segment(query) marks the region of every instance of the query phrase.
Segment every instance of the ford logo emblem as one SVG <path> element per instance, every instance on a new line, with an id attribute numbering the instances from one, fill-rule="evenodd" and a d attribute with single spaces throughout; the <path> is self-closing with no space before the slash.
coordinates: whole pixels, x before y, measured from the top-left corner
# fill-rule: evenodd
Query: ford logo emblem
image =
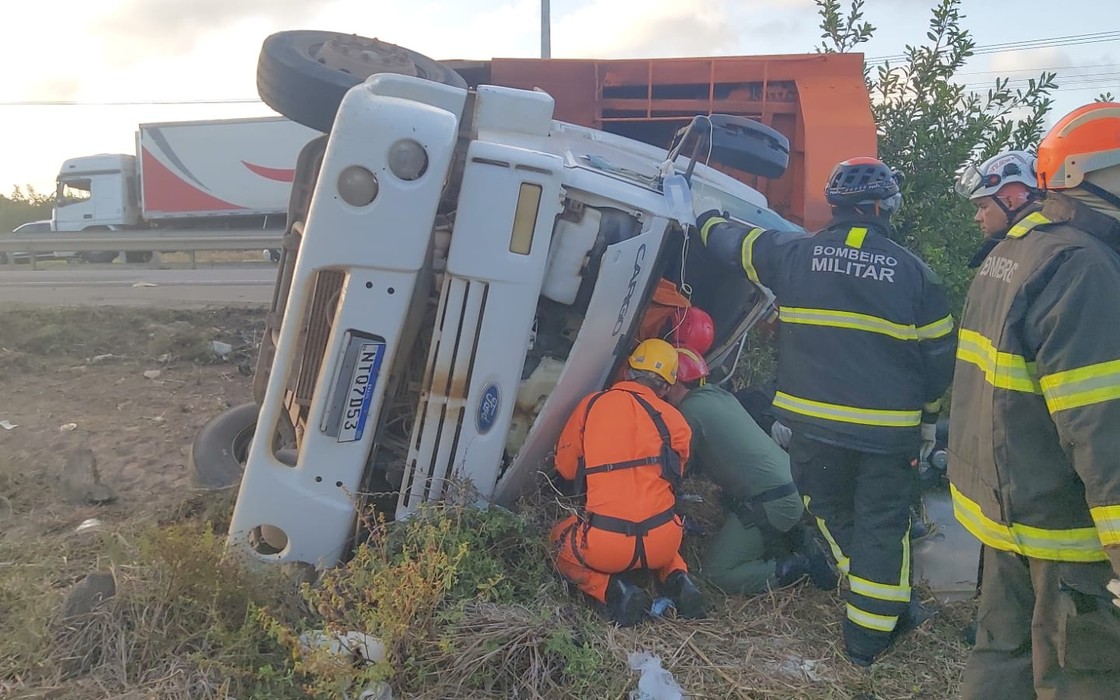
<path id="1" fill-rule="evenodd" d="M 490 384 L 485 389 L 479 402 L 476 415 L 479 434 L 485 434 L 489 432 L 494 425 L 496 421 L 500 405 L 500 392 L 496 384 Z"/>

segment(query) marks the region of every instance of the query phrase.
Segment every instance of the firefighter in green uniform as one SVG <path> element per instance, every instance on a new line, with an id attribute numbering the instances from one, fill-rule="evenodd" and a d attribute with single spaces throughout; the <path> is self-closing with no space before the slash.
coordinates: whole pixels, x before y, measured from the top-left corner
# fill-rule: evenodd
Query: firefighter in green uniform
<path id="1" fill-rule="evenodd" d="M 720 487 L 729 512 L 721 530 L 714 537 L 702 560 L 702 573 L 725 592 L 749 595 L 792 584 L 808 574 L 814 585 L 826 590 L 836 588 L 838 578 L 817 542 L 801 524 L 804 506 L 791 477 L 788 456 L 753 420 L 733 395 L 715 385 L 707 385 L 708 368 L 704 359 L 690 348 L 678 348 L 679 357 L 677 381 L 666 397 L 682 413 L 692 429 L 691 471 L 705 475 Z"/>
<path id="2" fill-rule="evenodd" d="M 1046 193 L 1041 208 L 1021 218 L 989 249 L 970 288 L 962 317 L 952 399 L 949 474 L 956 518 L 985 545 L 977 639 L 965 671 L 961 696 L 966 700 L 1009 698 L 1099 700 L 1120 698 L 1120 610 L 1116 606 L 1120 575 L 1120 257 L 1114 250 L 1120 238 L 1120 103 L 1098 103 L 1077 109 L 1059 121 L 1039 145 L 1037 165 L 1038 184 Z"/>
<path id="3" fill-rule="evenodd" d="M 897 242 L 889 219 L 901 204 L 900 175 L 876 159 L 864 157 L 838 163 L 826 184 L 825 195 L 833 209 L 833 219 L 819 233 L 768 231 L 726 219 L 717 203 L 701 198 L 694 203 L 700 240 L 713 260 L 741 268 L 751 281 L 771 288 L 780 305 L 777 389 L 773 405 L 782 423 L 791 429 L 790 456 L 808 507 L 850 584 L 843 627 L 846 652 L 853 663 L 866 667 L 927 615 L 912 597 L 909 534 L 914 452 L 929 453 L 934 445 L 940 399 L 952 378 L 955 341 L 954 324 L 937 278 L 921 260 Z"/>

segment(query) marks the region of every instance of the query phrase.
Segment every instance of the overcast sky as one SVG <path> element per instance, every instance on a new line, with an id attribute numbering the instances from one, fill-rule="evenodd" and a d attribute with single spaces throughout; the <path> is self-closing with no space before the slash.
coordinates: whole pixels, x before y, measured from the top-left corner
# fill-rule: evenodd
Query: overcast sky
<path id="1" fill-rule="evenodd" d="M 262 104 L 224 104 L 103 106 L 89 103 L 255 98 L 255 64 L 262 39 L 282 29 L 325 29 L 376 37 L 440 58 L 538 57 L 540 0 L 54 0 L 23 4 L 19 14 L 6 13 L 0 55 L 5 74 L 0 97 L 0 193 L 25 183 L 48 192 L 64 158 L 103 152 L 131 153 L 137 123 L 270 114 Z M 552 55 L 567 58 L 623 58 L 810 52 L 819 41 L 818 16 L 811 0 L 552 0 Z M 1058 92 L 1057 117 L 1107 89 L 1120 96 L 1120 40 L 1073 44 L 1067 37 L 1114 30 L 1120 35 L 1120 11 L 1115 0 L 1081 0 L 1058 12 L 1053 1 L 964 0 L 965 24 L 980 46 L 1057 37 L 1051 47 L 976 56 L 965 72 L 968 84 L 989 82 L 996 71 L 1021 80 L 1053 67 L 1066 85 Z M 905 44 L 923 42 L 933 0 L 868 0 L 867 19 L 877 26 L 876 38 L 864 48 L 868 58 L 901 53 Z M 26 106 L 17 103 L 37 100 L 85 102 L 79 106 Z"/>

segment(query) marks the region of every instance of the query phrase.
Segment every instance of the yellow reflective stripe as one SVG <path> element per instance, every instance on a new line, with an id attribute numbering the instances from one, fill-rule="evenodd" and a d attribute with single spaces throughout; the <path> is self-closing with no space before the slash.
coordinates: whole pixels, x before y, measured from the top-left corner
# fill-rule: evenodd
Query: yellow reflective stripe
<path id="1" fill-rule="evenodd" d="M 817 524 L 818 528 L 827 541 L 837 563 L 837 567 L 843 574 L 847 575 L 850 567 L 850 559 L 846 557 L 830 531 L 825 521 L 821 518 L 813 516 Z M 812 513 L 810 506 L 810 496 L 804 495 L 803 500 L 806 511 Z"/>
<path id="2" fill-rule="evenodd" d="M 780 319 L 784 322 L 799 324 L 851 329 L 878 333 L 902 340 L 918 340 L 918 333 L 914 326 L 895 323 L 882 318 L 860 313 L 824 309 L 789 307 L 781 306 L 779 310 Z"/>
<path id="3" fill-rule="evenodd" d="M 898 616 L 888 616 L 876 614 L 861 610 L 850 603 L 847 603 L 847 618 L 856 624 L 869 629 L 885 632 L 892 632 L 897 624 Z"/>
<path id="4" fill-rule="evenodd" d="M 912 427 L 920 424 L 921 411 L 870 409 L 826 403 L 792 396 L 783 392 L 776 392 L 772 405 L 794 413 L 831 421 L 885 427 Z"/>
<path id="5" fill-rule="evenodd" d="M 765 230 L 761 228 L 754 228 L 747 234 L 742 243 L 741 256 L 741 260 L 742 266 L 749 279 L 756 284 L 761 285 L 757 273 L 757 271 L 753 265 L 753 245 L 758 238 Z"/>
<path id="6" fill-rule="evenodd" d="M 942 406 L 941 398 L 937 400 L 923 405 L 923 411 L 929 413 L 936 413 L 940 411 Z"/>
<path id="7" fill-rule="evenodd" d="M 701 228 L 700 231 L 700 237 L 705 246 L 707 245 L 707 239 L 711 228 L 716 225 L 724 223 L 728 223 L 727 219 L 718 216 L 714 216 L 709 218 Z"/>
<path id="8" fill-rule="evenodd" d="M 911 598 L 911 587 L 907 585 L 894 585 L 878 583 L 852 575 L 849 575 L 849 581 L 852 592 L 873 599 L 896 602 L 909 602 Z"/>
<path id="9" fill-rule="evenodd" d="M 1120 360 L 1114 360 L 1047 375 L 1039 379 L 1050 413 L 1108 401 L 1120 398 Z"/>
<path id="10" fill-rule="evenodd" d="M 1120 545 L 1120 505 L 1115 506 L 1100 506 L 1091 508 L 1090 512 L 1096 526 L 1098 536 L 1103 547 Z"/>
<path id="11" fill-rule="evenodd" d="M 1023 237 L 1038 225 L 1051 223 L 1051 220 L 1045 216 L 1040 212 L 1034 212 L 1023 219 L 1010 228 L 1006 236 L 1015 239 Z"/>
<path id="12" fill-rule="evenodd" d="M 1048 560 L 1086 563 L 1107 560 L 1096 527 L 1053 530 L 1013 523 L 1009 526 L 995 522 L 984 515 L 979 505 L 959 492 L 954 485 L 950 484 L 955 514 L 958 521 L 984 544 L 1005 551 L 1014 552 L 1025 556 Z"/>
<path id="13" fill-rule="evenodd" d="M 868 229 L 865 227 L 852 227 L 846 236 L 845 245 L 851 247 L 858 249 L 862 248 Z"/>
<path id="14" fill-rule="evenodd" d="M 994 387 L 1028 393 L 1041 394 L 1042 390 L 1036 376 L 1035 363 L 1029 362 L 1022 356 L 997 351 L 991 341 L 974 331 L 961 328 L 958 340 L 957 358 L 976 366 L 984 373 L 986 381 Z"/>
<path id="15" fill-rule="evenodd" d="M 949 315 L 941 319 L 926 325 L 918 327 L 916 330 L 919 340 L 930 340 L 940 338 L 945 336 L 952 332 L 954 327 L 953 316 Z"/>

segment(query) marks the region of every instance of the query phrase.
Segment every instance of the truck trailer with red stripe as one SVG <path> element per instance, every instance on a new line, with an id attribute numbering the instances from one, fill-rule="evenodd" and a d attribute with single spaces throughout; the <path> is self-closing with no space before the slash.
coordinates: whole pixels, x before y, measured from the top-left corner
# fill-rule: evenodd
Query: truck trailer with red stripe
<path id="1" fill-rule="evenodd" d="M 52 227 L 58 231 L 156 229 L 283 229 L 298 152 L 319 132 L 282 117 L 255 118 L 141 124 L 136 133 L 136 155 L 95 155 L 65 160 L 58 176 Z M 111 260 L 114 253 L 86 254 L 100 261 Z M 130 254 L 130 260 L 144 254 Z"/>

